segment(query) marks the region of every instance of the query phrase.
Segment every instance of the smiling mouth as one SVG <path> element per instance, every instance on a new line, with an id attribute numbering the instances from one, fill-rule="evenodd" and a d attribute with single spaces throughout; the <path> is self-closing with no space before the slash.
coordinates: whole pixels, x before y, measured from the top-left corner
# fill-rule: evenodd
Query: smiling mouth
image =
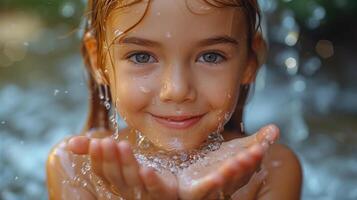
<path id="1" fill-rule="evenodd" d="M 159 116 L 151 114 L 154 119 L 160 124 L 163 125 L 168 128 L 181 129 L 185 129 L 190 127 L 200 121 L 200 120 L 204 115 L 205 114 L 200 115 L 192 116 L 185 115 L 187 116 Z"/>

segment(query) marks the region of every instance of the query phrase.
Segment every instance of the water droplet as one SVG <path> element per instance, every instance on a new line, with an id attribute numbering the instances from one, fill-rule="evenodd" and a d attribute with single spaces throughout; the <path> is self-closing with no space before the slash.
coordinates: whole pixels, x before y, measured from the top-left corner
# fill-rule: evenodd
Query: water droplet
<path id="1" fill-rule="evenodd" d="M 166 32 L 166 36 L 167 38 L 171 38 L 172 36 L 173 35 L 169 32 Z"/>
<path id="2" fill-rule="evenodd" d="M 15 179 L 16 182 L 19 178 L 18 176 L 15 176 L 14 180 Z"/>
<path id="3" fill-rule="evenodd" d="M 224 116 L 225 122 L 228 122 L 230 118 L 231 114 L 230 113 L 226 113 Z"/>
<path id="4" fill-rule="evenodd" d="M 57 89 L 55 89 L 53 95 L 56 96 L 57 96 L 57 95 L 60 91 Z"/>
<path id="5" fill-rule="evenodd" d="M 4 125 L 6 124 L 6 121 L 1 121 L 1 124 Z"/>
<path id="6" fill-rule="evenodd" d="M 123 31 L 117 30 L 115 30 L 114 33 L 115 36 L 117 37 L 123 34 Z"/>
<path id="7" fill-rule="evenodd" d="M 134 150 L 134 154 L 139 163 L 145 166 L 153 167 L 155 169 L 159 171 L 163 169 L 170 171 L 175 174 L 176 174 L 188 167 L 192 164 L 205 157 L 206 154 L 211 151 L 217 150 L 220 146 L 223 140 L 222 135 L 215 133 L 211 133 L 207 139 L 198 149 L 182 151 L 176 152 L 178 151 L 165 151 L 161 150 L 154 153 L 147 153 L 144 149 L 143 144 L 148 143 L 149 145 L 153 145 L 146 137 L 142 137 L 139 144 L 137 143 L 138 148 Z M 202 162 L 208 164 L 208 160 Z"/>
<path id="8" fill-rule="evenodd" d="M 139 87 L 141 92 L 145 93 L 149 93 L 151 91 L 143 86 L 141 86 Z"/>
<path id="9" fill-rule="evenodd" d="M 68 91 L 66 90 L 63 92 L 66 94 L 68 94 Z"/>
<path id="10" fill-rule="evenodd" d="M 161 12 L 157 12 L 156 15 L 159 16 L 161 15 Z"/>
<path id="11" fill-rule="evenodd" d="M 274 167 L 280 167 L 282 164 L 282 162 L 277 160 L 273 160 L 271 163 L 271 166 Z"/>
<path id="12" fill-rule="evenodd" d="M 72 2 L 67 2 L 65 3 L 64 3 L 61 9 L 61 12 L 62 16 L 66 17 L 68 18 L 73 16 L 75 12 L 75 4 Z"/>
<path id="13" fill-rule="evenodd" d="M 180 160 L 182 161 L 186 161 L 188 159 L 188 155 L 184 153 L 183 152 L 180 156 Z"/>
<path id="14" fill-rule="evenodd" d="M 212 8 L 210 6 L 202 5 L 204 6 L 200 6 L 199 10 L 202 11 L 208 11 Z"/>
<path id="15" fill-rule="evenodd" d="M 87 182 L 85 181 L 83 181 L 82 184 L 83 187 L 86 187 L 87 186 Z"/>

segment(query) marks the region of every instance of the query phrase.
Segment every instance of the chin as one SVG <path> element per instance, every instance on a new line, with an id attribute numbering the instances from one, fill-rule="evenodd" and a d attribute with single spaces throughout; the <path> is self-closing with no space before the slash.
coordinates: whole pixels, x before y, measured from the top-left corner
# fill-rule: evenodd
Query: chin
<path id="1" fill-rule="evenodd" d="M 172 151 L 176 150 L 178 151 L 185 150 L 189 150 L 198 148 L 207 138 L 209 134 L 209 132 L 202 134 L 195 133 L 195 137 L 193 137 L 193 133 L 191 131 L 189 132 L 179 132 L 179 133 L 175 130 L 176 134 L 172 134 L 172 132 L 168 135 L 169 134 L 164 134 L 156 135 L 152 137 L 148 137 L 149 140 L 156 146 L 167 151 Z"/>

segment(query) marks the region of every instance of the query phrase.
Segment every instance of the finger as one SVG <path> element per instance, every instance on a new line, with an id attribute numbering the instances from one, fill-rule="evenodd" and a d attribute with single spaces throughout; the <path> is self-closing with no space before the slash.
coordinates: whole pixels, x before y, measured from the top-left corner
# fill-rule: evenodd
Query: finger
<path id="1" fill-rule="evenodd" d="M 103 157 L 102 156 L 102 151 L 99 139 L 93 139 L 90 141 L 89 154 L 91 159 L 91 163 L 93 171 L 99 176 L 103 178 L 104 178 L 104 176 L 102 168 Z"/>
<path id="2" fill-rule="evenodd" d="M 134 156 L 129 144 L 125 141 L 123 141 L 118 144 L 118 147 L 120 155 L 120 161 L 122 168 L 122 173 L 124 181 L 127 186 L 132 187 L 141 186 L 142 184 L 141 180 L 139 176 L 139 167 L 137 162 Z"/>
<path id="3" fill-rule="evenodd" d="M 118 190 L 119 189 L 123 190 L 126 186 L 123 178 L 121 172 L 120 160 L 118 150 L 115 142 L 110 138 L 102 139 L 101 146 L 103 150 L 103 156 L 104 160 L 103 165 L 103 173 L 108 182 L 115 186 Z"/>
<path id="4" fill-rule="evenodd" d="M 196 193 L 195 196 L 199 199 L 208 199 L 205 197 L 209 197 L 213 191 L 221 190 L 222 187 L 224 182 L 224 177 L 219 173 L 215 172 L 205 177 L 204 179 L 200 180 L 198 185 L 195 189 Z"/>
<path id="5" fill-rule="evenodd" d="M 171 183 L 165 184 L 165 183 L 153 169 L 149 168 L 141 168 L 140 170 L 140 174 L 141 178 L 143 181 L 146 192 L 154 199 L 175 199 L 173 198 L 177 196 L 175 189 L 176 187 Z"/>
<path id="6" fill-rule="evenodd" d="M 242 172 L 236 173 L 238 177 L 242 177 L 247 174 L 244 174 L 247 173 L 252 173 L 258 169 L 262 161 L 264 153 L 264 150 L 262 146 L 257 144 L 251 147 L 243 152 L 242 152 L 235 157 L 235 164 L 241 168 Z M 245 173 L 241 173 L 244 171 Z"/>
<path id="7" fill-rule="evenodd" d="M 263 151 L 261 145 L 254 145 L 254 146 L 242 151 L 237 155 L 231 159 L 225 162 L 223 166 L 219 170 L 224 178 L 224 190 L 225 194 L 231 194 L 241 187 L 247 183 L 254 172 L 259 166 L 263 156 Z"/>
<path id="8" fill-rule="evenodd" d="M 226 179 L 231 181 L 227 183 L 225 192 L 229 194 L 232 194 L 241 187 L 247 184 L 253 175 L 256 170 L 257 172 L 259 168 L 263 158 L 263 147 L 259 145 L 254 145 L 254 146 L 247 149 L 244 153 L 242 152 L 241 154 L 237 155 L 234 161 L 235 163 L 235 167 L 232 165 L 228 167 L 231 167 L 234 174 L 234 175 L 229 176 L 231 177 Z"/>
<path id="9" fill-rule="evenodd" d="M 250 136 L 242 138 L 240 141 L 240 142 L 244 143 L 247 148 L 256 144 L 260 144 L 266 141 L 270 144 L 271 144 L 278 140 L 280 134 L 280 130 L 279 129 L 276 125 L 272 124 L 265 126 L 262 128 L 256 133 Z"/>
<path id="10" fill-rule="evenodd" d="M 197 193 L 195 194 L 205 194 L 203 195 L 196 195 L 197 199 L 217 199 L 218 193 L 219 195 L 222 190 L 224 182 L 224 177 L 219 173 L 214 173 L 212 174 L 204 180 L 206 184 L 202 184 L 198 189 L 197 187 Z"/>
<path id="11" fill-rule="evenodd" d="M 67 149 L 75 154 L 83 155 L 84 154 L 88 154 L 89 145 L 90 139 L 88 137 L 84 136 L 77 136 L 70 138 L 67 144 Z"/>

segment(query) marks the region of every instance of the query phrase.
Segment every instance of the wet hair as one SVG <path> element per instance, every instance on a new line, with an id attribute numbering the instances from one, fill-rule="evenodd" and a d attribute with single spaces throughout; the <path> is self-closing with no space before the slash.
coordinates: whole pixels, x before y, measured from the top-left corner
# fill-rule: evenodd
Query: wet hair
<path id="1" fill-rule="evenodd" d="M 86 22 L 83 38 L 84 39 L 85 34 L 91 34 L 97 40 L 97 54 L 98 66 L 91 66 L 88 53 L 86 49 L 83 40 L 81 49 L 85 67 L 88 73 L 89 101 L 89 111 L 86 124 L 83 130 L 84 133 L 93 129 L 111 129 L 109 117 L 109 111 L 103 106 L 99 96 L 99 86 L 95 78 L 96 74 L 92 69 L 94 67 L 103 70 L 105 57 L 104 50 L 110 48 L 104 48 L 105 46 L 110 47 L 110 45 L 106 44 L 105 34 L 106 20 L 109 15 L 114 9 L 118 9 L 130 6 L 140 2 L 143 0 L 88 0 L 87 12 L 85 14 Z M 256 0 L 202 0 L 209 5 L 217 8 L 230 7 L 243 8 L 248 22 L 248 45 L 250 52 L 253 52 L 251 48 L 252 40 L 255 34 L 260 28 L 260 24 L 261 16 L 259 6 Z M 243 114 L 243 110 L 248 92 L 249 92 L 249 86 L 245 85 L 240 87 L 241 89 L 236 108 L 230 120 L 225 126 L 225 130 L 240 130 L 240 123 L 242 120 Z M 129 31 L 142 21 L 152 0 L 146 0 L 148 4 L 139 21 L 124 32 Z"/>

